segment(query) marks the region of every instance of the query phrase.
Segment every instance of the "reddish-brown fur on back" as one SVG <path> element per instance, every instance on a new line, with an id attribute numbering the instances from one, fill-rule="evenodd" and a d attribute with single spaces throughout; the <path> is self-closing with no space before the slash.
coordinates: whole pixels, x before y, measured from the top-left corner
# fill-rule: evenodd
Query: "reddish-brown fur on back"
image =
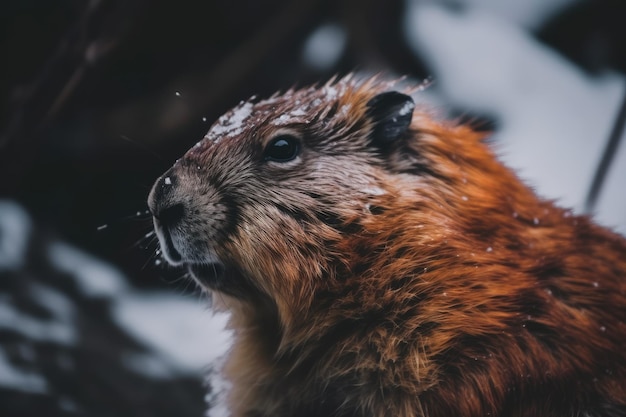
<path id="1" fill-rule="evenodd" d="M 396 141 L 381 146 L 370 139 L 377 122 L 368 107 L 376 96 L 392 88 L 392 84 L 371 80 L 360 82 L 347 78 L 322 86 L 290 91 L 265 101 L 244 103 L 216 123 L 207 136 L 158 181 L 151 196 L 152 213 L 183 203 L 185 216 L 175 228 L 173 242 L 192 271 L 205 250 L 225 270 L 210 282 L 194 274 L 203 285 L 220 293 L 225 307 L 231 310 L 235 341 L 225 372 L 234 384 L 229 401 L 234 416 L 528 416 L 626 416 L 626 239 L 539 197 L 498 161 L 481 136 L 468 127 L 438 120 L 425 109 L 415 109 L 409 129 Z M 299 158 L 286 164 L 269 163 L 260 156 L 270 139 L 286 132 L 302 141 Z"/>

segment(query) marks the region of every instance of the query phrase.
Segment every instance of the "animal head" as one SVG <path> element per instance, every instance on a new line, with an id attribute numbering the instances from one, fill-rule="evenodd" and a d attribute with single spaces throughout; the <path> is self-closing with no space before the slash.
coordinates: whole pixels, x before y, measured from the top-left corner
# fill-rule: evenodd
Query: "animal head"
<path id="1" fill-rule="evenodd" d="M 324 85 L 288 91 L 260 101 L 253 99 L 241 103 L 218 119 L 204 138 L 191 149 L 157 180 L 149 196 L 149 204 L 165 258 L 172 264 L 184 266 L 203 287 L 243 300 L 268 300 L 280 310 L 292 310 L 311 302 L 316 295 L 353 270 L 355 246 L 368 245 L 352 239 L 371 228 L 392 228 L 397 226 L 380 221 L 375 225 L 369 220 L 389 210 L 420 211 L 420 200 L 431 204 L 422 211 L 438 227 L 445 227 L 446 191 L 463 181 L 463 162 L 452 160 L 480 142 L 480 136 L 463 127 L 440 127 L 428 115 L 417 112 L 412 98 L 405 92 L 394 91 L 395 84 L 374 78 L 360 81 L 347 77 Z M 467 154 L 467 164 L 482 163 L 481 159 L 493 159 L 482 144 L 475 155 Z M 376 248 L 360 247 L 357 252 L 374 255 Z"/>

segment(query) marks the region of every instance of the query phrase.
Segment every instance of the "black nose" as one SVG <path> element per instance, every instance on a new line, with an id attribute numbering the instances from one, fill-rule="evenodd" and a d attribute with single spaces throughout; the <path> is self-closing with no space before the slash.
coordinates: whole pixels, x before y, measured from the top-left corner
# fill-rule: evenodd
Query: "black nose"
<path id="1" fill-rule="evenodd" d="M 179 264 L 183 258 L 180 251 L 180 242 L 176 243 L 176 238 L 180 233 L 176 231 L 178 225 L 182 223 L 186 214 L 187 209 L 177 193 L 179 182 L 177 174 L 171 169 L 157 180 L 152 189 L 148 198 L 148 206 L 151 213 L 154 218 L 155 229 L 159 238 L 163 252 L 167 260 L 173 264 Z"/>
<path id="2" fill-rule="evenodd" d="M 155 211 L 152 214 L 160 223 L 164 228 L 171 228 L 177 225 L 183 218 L 185 214 L 185 206 L 181 203 L 177 203 L 170 206 L 161 207 L 157 206 Z"/>
<path id="3" fill-rule="evenodd" d="M 174 189 L 175 190 L 178 184 L 178 179 L 171 169 L 160 178 L 155 183 L 148 199 L 148 206 L 152 215 L 165 227 L 170 227 L 174 226 L 183 218 L 185 211 L 183 204 L 176 201 Z"/>

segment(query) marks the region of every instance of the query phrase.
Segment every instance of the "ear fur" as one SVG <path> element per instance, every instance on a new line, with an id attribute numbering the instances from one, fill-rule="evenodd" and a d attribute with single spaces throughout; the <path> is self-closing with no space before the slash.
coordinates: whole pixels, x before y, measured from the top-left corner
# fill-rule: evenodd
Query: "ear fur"
<path id="1" fill-rule="evenodd" d="M 387 146 L 402 137 L 410 126 L 415 105 L 413 100 L 410 96 L 394 91 L 379 94 L 374 97 L 367 103 L 368 111 L 368 116 L 373 120 L 374 126 L 372 133 L 372 143 L 382 148 Z"/>

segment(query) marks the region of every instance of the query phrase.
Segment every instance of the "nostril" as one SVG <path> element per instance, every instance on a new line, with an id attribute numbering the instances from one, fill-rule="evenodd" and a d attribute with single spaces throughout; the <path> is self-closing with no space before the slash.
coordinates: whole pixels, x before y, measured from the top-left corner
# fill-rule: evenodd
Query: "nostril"
<path id="1" fill-rule="evenodd" d="M 153 215 L 163 226 L 168 227 L 172 227 L 182 220 L 185 213 L 185 209 L 183 203 L 178 203 L 171 206 L 163 208 L 157 212 L 154 212 Z"/>

